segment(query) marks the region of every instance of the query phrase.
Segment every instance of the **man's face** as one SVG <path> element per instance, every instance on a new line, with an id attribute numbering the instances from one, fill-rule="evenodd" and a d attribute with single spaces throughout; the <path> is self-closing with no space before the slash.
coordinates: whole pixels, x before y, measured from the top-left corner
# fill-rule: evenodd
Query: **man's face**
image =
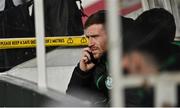
<path id="1" fill-rule="evenodd" d="M 158 72 L 158 68 L 155 63 L 154 60 L 155 59 L 151 57 L 153 56 L 146 55 L 143 53 L 138 51 L 134 51 L 128 54 L 125 54 L 123 57 L 122 65 L 123 69 L 128 73 L 125 74 L 132 74 L 130 75 L 134 74 L 141 75 L 156 74 Z"/>
<path id="2" fill-rule="evenodd" d="M 85 29 L 85 33 L 87 37 L 89 40 L 89 41 L 88 45 L 93 54 L 95 59 L 97 59 L 101 57 L 103 53 L 107 51 L 107 36 L 104 26 L 101 24 L 94 24 Z"/>

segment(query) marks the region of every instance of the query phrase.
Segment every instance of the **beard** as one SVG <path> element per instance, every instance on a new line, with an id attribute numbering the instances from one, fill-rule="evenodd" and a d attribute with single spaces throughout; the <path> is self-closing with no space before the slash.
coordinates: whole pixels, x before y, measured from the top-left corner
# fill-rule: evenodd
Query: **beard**
<path id="1" fill-rule="evenodd" d="M 94 54 L 93 55 L 95 59 L 100 59 L 103 54 L 102 52 L 96 51 L 92 53 Z"/>

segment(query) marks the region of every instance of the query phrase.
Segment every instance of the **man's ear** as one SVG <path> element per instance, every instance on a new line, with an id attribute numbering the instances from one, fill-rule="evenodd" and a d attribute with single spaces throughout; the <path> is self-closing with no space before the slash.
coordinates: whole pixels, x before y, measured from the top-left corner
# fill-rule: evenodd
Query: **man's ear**
<path id="1" fill-rule="evenodd" d="M 122 68 L 127 69 L 128 69 L 129 65 L 129 55 L 127 54 L 123 56 L 122 64 Z"/>
<path id="2" fill-rule="evenodd" d="M 137 52 L 132 52 L 132 54 L 130 56 L 130 61 L 129 59 L 130 64 L 128 65 L 130 65 L 130 69 L 131 73 L 138 73 L 142 71 L 144 63 L 143 65 L 143 58 L 141 54 Z"/>

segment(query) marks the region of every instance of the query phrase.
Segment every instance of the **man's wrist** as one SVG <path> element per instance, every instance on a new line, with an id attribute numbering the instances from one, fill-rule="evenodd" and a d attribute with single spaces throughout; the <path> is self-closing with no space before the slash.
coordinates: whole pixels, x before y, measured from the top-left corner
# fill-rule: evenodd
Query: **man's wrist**
<path id="1" fill-rule="evenodd" d="M 81 70 L 80 65 L 80 63 L 78 63 L 78 66 L 76 68 L 77 71 L 76 71 L 79 77 L 80 76 L 84 78 L 89 76 L 90 72 Z"/>

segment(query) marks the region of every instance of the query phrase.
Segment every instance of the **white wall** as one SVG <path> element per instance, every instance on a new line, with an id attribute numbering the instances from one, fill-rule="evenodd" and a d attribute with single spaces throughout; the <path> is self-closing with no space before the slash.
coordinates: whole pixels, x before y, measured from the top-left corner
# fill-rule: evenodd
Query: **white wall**
<path id="1" fill-rule="evenodd" d="M 4 9 L 5 4 L 5 0 L 0 0 L 0 11 L 3 11 Z M 13 1 L 16 6 L 22 3 L 22 1 L 29 1 L 27 0 L 13 0 Z"/>

